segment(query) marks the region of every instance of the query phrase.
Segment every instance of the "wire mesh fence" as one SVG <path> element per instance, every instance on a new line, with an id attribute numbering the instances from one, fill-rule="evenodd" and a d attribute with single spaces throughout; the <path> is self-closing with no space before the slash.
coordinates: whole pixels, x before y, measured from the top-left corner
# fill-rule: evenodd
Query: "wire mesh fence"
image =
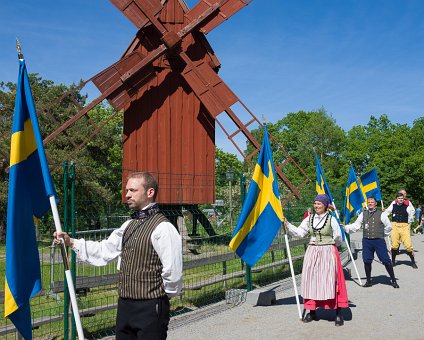
<path id="1" fill-rule="evenodd" d="M 225 299 L 228 292 L 234 289 L 246 289 L 246 266 L 228 247 L 241 207 L 241 189 L 236 180 L 233 184 L 234 193 L 222 189 L 215 203 L 200 205 L 161 205 L 161 210 L 179 230 L 183 240 L 183 295 L 171 299 L 171 316 L 180 315 Z M 94 169 L 80 165 L 76 169 L 65 164 L 63 178 L 57 175 L 55 179 L 59 194 L 59 208 L 63 217 L 64 229 L 77 238 L 97 241 L 107 238 L 111 232 L 129 218 L 129 209 L 122 203 L 121 184 L 122 169 L 111 169 L 108 174 L 97 174 Z M 74 328 L 61 255 L 59 250 L 52 244 L 53 222 L 49 216 L 40 221 L 39 230 L 39 253 L 41 265 L 43 291 L 31 300 L 31 308 L 33 323 L 33 337 L 39 339 L 60 339 L 75 338 L 76 332 Z M 116 316 L 118 271 L 116 259 L 102 267 L 95 267 L 76 260 L 74 255 L 70 254 L 72 271 L 75 281 L 78 305 L 85 336 L 90 339 L 94 339 L 113 334 Z M 283 234 L 280 229 L 271 247 L 252 270 L 252 282 L 254 287 L 262 286 L 290 276 L 290 274 Z M 296 271 L 300 272 L 307 239 L 293 239 L 290 244 Z M 300 204 L 292 204 L 284 211 L 291 221 L 300 221 L 308 206 Z M 15 328 L 6 318 L 0 322 L 0 337 L 6 339 L 15 339 Z M 0 259 L 0 269 L 4 278 L 5 259 L 4 254 Z M 0 296 L 4 299 L 3 291 Z"/>

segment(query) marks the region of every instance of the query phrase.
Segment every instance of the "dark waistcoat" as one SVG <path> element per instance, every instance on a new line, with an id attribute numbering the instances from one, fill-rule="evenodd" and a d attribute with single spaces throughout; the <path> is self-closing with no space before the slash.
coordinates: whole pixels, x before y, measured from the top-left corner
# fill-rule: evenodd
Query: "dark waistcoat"
<path id="1" fill-rule="evenodd" d="M 135 219 L 130 222 L 123 235 L 122 243 L 121 266 L 119 276 L 119 286 L 118 290 L 119 296 L 123 298 L 140 299 L 150 299 L 159 298 L 165 295 L 161 274 L 163 266 L 158 255 L 154 249 L 151 240 L 151 236 L 156 227 L 162 222 L 168 221 L 165 216 L 159 212 L 144 219 Z"/>
<path id="2" fill-rule="evenodd" d="M 382 212 L 381 211 L 377 209 L 376 211 L 370 213 L 367 209 L 363 213 L 363 237 L 366 238 L 384 238 L 384 225 L 381 221 L 381 216 Z"/>
<path id="3" fill-rule="evenodd" d="M 392 215 L 392 220 L 393 222 L 408 223 L 408 218 L 407 207 L 404 203 L 403 205 L 393 204 Z"/>

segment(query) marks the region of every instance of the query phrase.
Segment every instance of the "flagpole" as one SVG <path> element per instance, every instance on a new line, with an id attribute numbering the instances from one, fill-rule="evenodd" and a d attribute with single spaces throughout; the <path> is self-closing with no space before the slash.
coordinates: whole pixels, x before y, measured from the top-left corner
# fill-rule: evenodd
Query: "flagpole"
<path id="1" fill-rule="evenodd" d="M 391 234 L 387 235 L 387 245 L 388 251 L 391 255 L 391 246 L 390 235 Z M 385 208 L 384 209 L 384 204 L 383 200 L 379 201 L 381 202 L 381 207 L 383 212 Z"/>
<path id="2" fill-rule="evenodd" d="M 77 303 L 75 290 L 71 274 L 68 263 L 68 259 L 67 255 L 66 248 L 63 238 L 61 238 L 60 248 L 64 266 L 66 279 L 67 281 L 69 293 L 71 299 L 71 303 L 75 322 L 79 339 L 82 340 L 84 339 L 84 335 Z M 56 201 L 54 195 L 49 197 L 49 198 L 55 224 L 56 232 L 62 232 L 62 230 L 59 216 Z"/>
<path id="3" fill-rule="evenodd" d="M 362 286 L 362 282 L 356 265 L 354 258 L 353 258 L 351 250 L 348 242 L 346 238 L 345 239 L 345 243 L 352 261 L 357 277 L 360 285 Z M 334 200 L 332 202 L 333 208 L 334 206 L 336 216 L 340 224 L 340 218 L 337 209 L 335 205 Z"/>
<path id="4" fill-rule="evenodd" d="M 285 218 L 283 217 L 284 218 L 283 223 L 284 233 L 287 252 L 292 279 L 294 289 L 295 293 L 295 297 L 299 316 L 300 319 L 302 319 L 302 315 L 298 292 L 297 287 L 297 282 L 296 284 L 294 269 L 292 260 L 290 247 L 288 239 L 287 232 L 285 224 Z"/>
<path id="5" fill-rule="evenodd" d="M 84 336 L 77 304 L 75 291 L 71 275 L 69 270 L 65 244 L 63 239 L 61 239 L 61 250 L 65 272 L 67 280 L 69 292 L 71 299 L 72 306 L 79 339 L 83 340 Z M 61 232 L 62 230 L 60 220 L 56 203 L 55 195 L 49 195 L 49 200 L 55 224 L 56 231 Z M 24 57 L 22 53 L 21 46 L 17 37 L 16 39 L 16 48 L 19 60 L 23 61 Z M 46 182 L 46 178 L 44 174 L 44 170 L 42 168 L 43 174 L 44 182 L 47 192 L 48 183 Z M 42 135 L 38 135 L 39 139 Z"/>

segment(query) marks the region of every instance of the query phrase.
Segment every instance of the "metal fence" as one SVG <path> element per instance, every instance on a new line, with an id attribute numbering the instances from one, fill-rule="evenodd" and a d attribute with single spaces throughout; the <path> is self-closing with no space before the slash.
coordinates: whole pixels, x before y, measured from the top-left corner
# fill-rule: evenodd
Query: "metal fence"
<path id="1" fill-rule="evenodd" d="M 171 299 L 172 315 L 180 315 L 222 300 L 230 289 L 246 288 L 246 269 L 244 263 L 227 247 L 241 207 L 240 200 L 231 202 L 233 211 L 229 211 L 228 199 L 219 196 L 219 204 L 204 206 L 182 206 L 177 210 L 164 208 L 163 212 L 178 226 L 183 239 L 183 252 L 184 267 L 182 296 Z M 63 187 L 59 201 L 59 207 L 62 212 L 64 228 L 76 237 L 81 237 L 92 240 L 98 240 L 106 238 L 112 230 L 119 227 L 128 217 L 126 208 L 120 204 L 120 181 L 116 182 L 121 169 L 116 169 L 117 175 L 110 183 L 97 179 L 94 171 L 84 168 L 78 176 L 73 165 L 65 164 L 63 177 L 56 178 L 56 187 Z M 51 242 L 53 221 L 47 217 L 41 221 L 39 247 L 43 288 L 42 292 L 31 300 L 31 308 L 33 323 L 33 337 L 39 339 L 67 339 L 76 337 L 60 252 Z M 70 255 L 79 308 L 85 336 L 94 339 L 113 334 L 116 314 L 117 294 L 117 268 L 115 260 L 103 267 L 96 267 L 78 262 L 73 254 Z M 290 275 L 283 235 L 279 232 L 269 250 L 252 270 L 252 283 L 255 288 L 284 278 Z M 290 242 L 296 270 L 300 272 L 306 239 L 295 239 Z M 16 335 L 13 325 L 7 319 L 2 319 L 0 326 L 0 337 L 6 339 L 14 339 Z M 307 207 L 301 205 L 291 206 L 286 213 L 290 219 L 300 221 Z M 4 255 L 0 260 L 0 269 L 4 277 L 5 260 Z M 98 188 L 95 183 L 102 183 Z M 235 218 L 230 222 L 230 216 Z"/>

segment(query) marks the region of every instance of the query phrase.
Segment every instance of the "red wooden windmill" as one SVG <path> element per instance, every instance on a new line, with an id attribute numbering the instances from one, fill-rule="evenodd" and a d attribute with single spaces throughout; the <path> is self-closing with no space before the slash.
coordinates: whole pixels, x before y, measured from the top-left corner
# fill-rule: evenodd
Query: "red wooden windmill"
<path id="1" fill-rule="evenodd" d="M 221 127 L 243 157 L 250 165 L 253 156 L 259 152 L 260 144 L 247 129 L 253 123 L 261 125 L 258 120 L 222 80 L 217 74 L 221 64 L 204 36 L 253 0 L 201 0 L 190 10 L 184 0 L 110 0 L 137 28 L 138 32 L 119 61 L 97 74 L 82 85 L 92 82 L 102 92 L 99 97 L 84 107 L 80 107 L 75 115 L 44 140 L 46 144 L 82 117 L 87 116 L 92 108 L 106 98 L 116 110 L 124 110 L 123 168 L 127 171 L 144 170 L 156 174 L 160 185 L 158 201 L 165 204 L 193 204 L 214 203 L 215 196 L 215 122 Z M 285 203 L 294 196 L 300 198 L 299 189 L 309 181 L 305 173 L 282 147 L 271 137 L 273 145 L 284 151 L 284 160 L 276 163 L 276 171 L 291 193 L 285 198 Z M 290 165 L 303 175 L 304 180 L 296 185 L 292 184 L 284 174 L 283 168 Z M 246 156 L 242 150 L 247 145 L 238 145 L 235 138 L 241 134 L 253 145 L 255 151 Z M 246 111 L 250 119 L 244 124 L 232 108 L 236 105 Z M 93 130 L 84 143 L 76 146 L 75 153 L 102 128 L 94 125 Z M 230 132 L 223 122 L 229 118 L 236 130 Z"/>

